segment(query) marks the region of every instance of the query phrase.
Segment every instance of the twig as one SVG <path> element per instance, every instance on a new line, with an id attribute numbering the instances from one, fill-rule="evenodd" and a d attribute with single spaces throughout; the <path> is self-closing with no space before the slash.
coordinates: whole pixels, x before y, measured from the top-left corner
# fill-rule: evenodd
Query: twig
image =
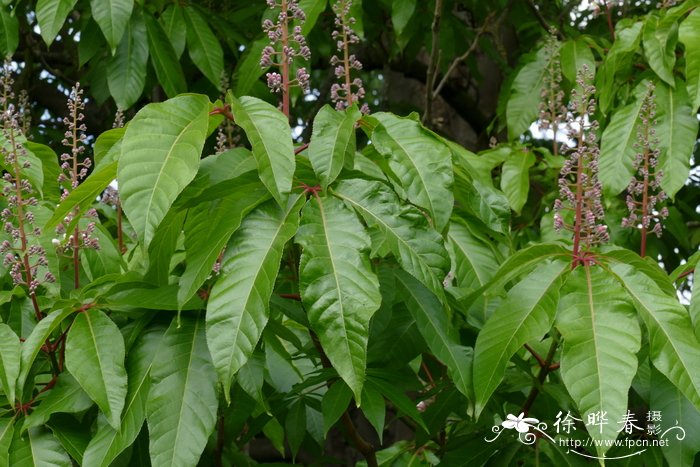
<path id="1" fill-rule="evenodd" d="M 526 3 L 529 8 L 533 13 L 540 25 L 543 27 L 545 31 L 549 32 L 552 28 L 543 16 L 537 7 L 532 0 L 528 0 Z"/>
<path id="2" fill-rule="evenodd" d="M 606 11 L 607 22 L 609 31 L 610 31 L 611 36 L 613 43 L 615 40 L 615 29 L 612 22 L 612 13 L 610 4 L 608 0 L 604 0 L 605 7 Z"/>
<path id="3" fill-rule="evenodd" d="M 436 0 L 435 7 L 434 16 L 432 24 L 432 44 L 427 73 L 426 86 L 427 90 L 426 93 L 424 114 L 422 120 L 425 125 L 431 126 L 432 114 L 432 107 L 434 96 L 433 89 L 437 65 L 438 65 L 440 23 L 441 19 L 443 3 L 442 0 Z"/>

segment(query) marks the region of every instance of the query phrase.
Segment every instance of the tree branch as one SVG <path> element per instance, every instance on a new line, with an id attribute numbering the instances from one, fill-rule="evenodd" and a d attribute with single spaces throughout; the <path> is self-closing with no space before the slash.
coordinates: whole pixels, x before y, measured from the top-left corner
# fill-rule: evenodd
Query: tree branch
<path id="1" fill-rule="evenodd" d="M 427 92 L 425 94 L 425 106 L 422 121 L 425 126 L 432 127 L 432 110 L 433 100 L 435 96 L 433 92 L 434 81 L 436 76 L 436 71 L 439 59 L 439 38 L 440 26 L 443 4 L 442 0 L 436 0 L 435 7 L 434 16 L 432 24 L 432 45 L 427 72 L 426 83 Z"/>

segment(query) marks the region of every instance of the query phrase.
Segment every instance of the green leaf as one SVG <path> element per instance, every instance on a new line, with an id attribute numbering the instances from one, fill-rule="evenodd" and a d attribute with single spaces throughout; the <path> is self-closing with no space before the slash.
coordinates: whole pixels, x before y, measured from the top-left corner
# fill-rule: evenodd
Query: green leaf
<path id="1" fill-rule="evenodd" d="M 466 223 L 453 219 L 450 224 L 448 235 L 449 245 L 453 253 L 454 261 L 453 269 L 458 286 L 470 290 L 476 290 L 488 283 L 494 277 L 499 268 L 497 256 L 492 247 L 476 236 Z"/>
<path id="2" fill-rule="evenodd" d="M 529 127 L 538 115 L 542 89 L 544 85 L 544 77 L 547 69 L 548 57 L 545 48 L 540 48 L 535 55 L 530 55 L 531 61 L 527 62 L 518 72 L 511 86 L 506 109 L 506 116 L 508 124 L 508 138 L 516 141 Z"/>
<path id="3" fill-rule="evenodd" d="M 107 45 L 104 36 L 96 22 L 91 18 L 80 31 L 80 40 L 78 44 L 78 65 L 81 68 L 89 61 L 99 53 L 103 51 Z M 102 79 L 106 80 L 106 75 Z"/>
<path id="4" fill-rule="evenodd" d="M 319 16 L 325 11 L 327 4 L 327 0 L 299 0 L 299 7 L 305 12 L 306 20 L 302 26 L 302 34 L 307 35 L 313 28 L 316 23 Z"/>
<path id="5" fill-rule="evenodd" d="M 508 363 L 515 353 L 527 342 L 542 338 L 551 328 L 556 314 L 560 291 L 570 267 L 570 262 L 558 260 L 543 265 L 532 272 L 510 290 L 507 297 L 487 321 L 477 338 L 474 353 L 474 369 L 475 413 L 477 418 L 502 380 Z"/>
<path id="6" fill-rule="evenodd" d="M 245 132 L 251 145 L 253 154 L 257 162 L 260 178 L 281 207 L 286 206 L 286 194 L 290 192 L 295 168 L 294 152 L 288 120 L 281 112 L 271 105 L 259 99 L 252 97 L 243 97 L 239 100 L 229 93 L 226 99 L 231 105 L 235 121 Z"/>
<path id="7" fill-rule="evenodd" d="M 127 391 L 127 377 L 124 365 L 125 350 L 123 338 L 116 324 L 100 310 L 91 309 L 77 315 L 68 333 L 65 352 L 66 368 L 75 378 L 83 389 L 96 403 L 105 415 L 109 423 L 115 428 L 119 427 L 121 414 Z"/>
<path id="8" fill-rule="evenodd" d="M 61 445 L 51 432 L 42 427 L 29 429 L 27 433 L 21 435 L 19 430 L 15 430 L 10 449 L 9 465 L 13 467 L 72 467 L 72 463 L 70 458 Z"/>
<path id="9" fill-rule="evenodd" d="M 381 303 L 378 280 L 371 268 L 368 257 L 370 239 L 355 214 L 338 199 L 317 197 L 308 202 L 303 211 L 301 226 L 296 237 L 296 242 L 302 245 L 303 251 L 300 262 L 300 288 L 302 300 L 307 312 L 311 326 L 318 336 L 321 344 L 334 368 L 352 390 L 359 406 L 365 374 L 367 344 L 370 319 Z"/>
<path id="10" fill-rule="evenodd" d="M 0 323 L 0 386 L 8 401 L 12 404 L 15 400 L 15 395 L 17 380 L 20 370 L 21 345 L 18 337 L 7 324 Z"/>
<path id="11" fill-rule="evenodd" d="M 685 48 L 684 54 L 685 58 L 685 74 L 687 90 L 690 97 L 690 103 L 693 110 L 697 110 L 700 106 L 700 49 L 696 46 L 700 41 L 700 9 L 694 9 L 679 26 L 679 39 Z"/>
<path id="12" fill-rule="evenodd" d="M 647 16 L 644 25 L 642 36 L 644 51 L 647 61 L 654 72 L 663 80 L 671 86 L 675 86 L 675 80 L 673 74 L 673 70 L 676 58 L 675 53 L 676 44 L 678 39 L 678 26 L 676 21 L 666 21 L 660 16 L 659 12 L 654 11 Z"/>
<path id="13" fill-rule="evenodd" d="M 692 293 L 689 307 L 689 311 L 692 323 L 694 327 L 696 337 L 700 342 L 700 281 L 694 279 L 693 284 Z"/>
<path id="14" fill-rule="evenodd" d="M 385 424 L 386 410 L 384 398 L 377 390 L 368 385 L 363 386 L 362 399 L 363 400 L 362 411 L 364 415 L 373 427 L 377 434 L 381 443 L 383 442 L 384 424 Z"/>
<path id="15" fill-rule="evenodd" d="M 615 39 L 607 54 L 605 54 L 604 61 L 598 74 L 597 88 L 600 96 L 599 103 L 600 112 L 606 114 L 615 100 L 618 89 L 616 81 L 616 75 L 622 71 L 627 73 L 632 63 L 631 61 L 637 52 L 642 32 L 643 25 L 642 21 L 633 22 L 629 20 L 623 20 L 616 23 L 615 34 Z"/>
<path id="16" fill-rule="evenodd" d="M 436 231 L 442 231 L 448 223 L 454 203 L 451 189 L 453 181 L 451 154 L 449 148 L 412 118 L 401 118 L 388 113 L 378 113 L 373 115 L 381 124 L 374 129 L 371 138 L 372 142 L 383 156 L 388 159 L 389 166 L 405 190 L 408 200 L 431 213 Z"/>
<path id="17" fill-rule="evenodd" d="M 348 409 L 352 398 L 352 392 L 348 386 L 342 381 L 336 381 L 328 390 L 323 397 L 321 406 L 323 415 L 324 429 L 324 437 L 328 432 Z M 362 389 L 365 391 L 366 387 Z"/>
<path id="18" fill-rule="evenodd" d="M 241 96 L 250 94 L 254 86 L 265 72 L 266 68 L 260 67 L 260 57 L 265 46 L 269 45 L 269 39 L 266 37 L 248 43 L 248 48 L 247 48 L 237 63 L 233 75 L 232 89 L 234 95 Z"/>
<path id="19" fill-rule="evenodd" d="M 14 418 L 0 418 L 0 465 L 9 466 L 9 451 L 13 439 L 14 431 Z"/>
<path id="20" fill-rule="evenodd" d="M 25 147 L 27 140 L 25 136 L 18 132 L 11 130 L 5 130 L 12 133 L 12 137 L 18 147 L 14 147 L 10 141 L 10 136 L 0 135 L 0 149 L 4 154 L 17 153 L 17 158 L 20 172 L 23 178 L 26 178 L 37 191 L 42 192 L 44 184 L 44 175 L 41 160 L 34 154 Z M 16 173 L 12 163 L 10 163 L 4 156 L 0 162 L 0 167 L 12 174 Z"/>
<path id="21" fill-rule="evenodd" d="M 356 121 L 362 116 L 355 105 L 343 112 L 337 111 L 328 105 L 324 105 L 314 119 L 311 140 L 309 145 L 308 154 L 312 167 L 321 181 L 321 186 L 325 190 L 337 177 L 344 165 L 352 166 L 352 162 L 355 154 L 356 147 L 354 126 Z"/>
<path id="22" fill-rule="evenodd" d="M 62 446 L 73 459 L 80 465 L 86 465 L 82 463 L 83 454 L 90 440 L 91 436 L 90 427 L 85 424 L 80 423 L 73 415 L 58 413 L 51 417 L 47 425 L 51 430 Z"/>
<path id="23" fill-rule="evenodd" d="M 447 366 L 450 375 L 457 389 L 468 398 L 472 399 L 473 390 L 471 377 L 472 369 L 473 349 L 461 345 L 455 328 L 451 325 L 447 311 L 432 293 L 425 288 L 411 276 L 402 271 L 396 271 L 396 279 L 408 308 L 416 321 L 417 327 L 433 354 Z"/>
<path id="24" fill-rule="evenodd" d="M 70 373 L 65 372 L 60 374 L 55 385 L 51 390 L 46 392 L 44 398 L 38 399 L 39 405 L 26 417 L 22 429 L 22 433 L 28 429 L 46 424 L 52 414 L 57 413 L 73 413 L 85 411 L 92 406 L 93 402 Z"/>
<path id="25" fill-rule="evenodd" d="M 179 281 L 178 302 L 184 305 L 196 292 L 212 272 L 212 268 L 232 234 L 238 229 L 244 217 L 257 206 L 269 198 L 268 192 L 255 173 L 249 172 L 236 179 L 240 182 L 226 197 L 213 201 L 204 203 L 189 209 L 187 219 L 184 225 L 186 262 L 186 268 Z"/>
<path id="26" fill-rule="evenodd" d="M 415 208 L 401 202 L 393 191 L 386 185 L 380 182 L 360 179 L 342 180 L 333 192 L 356 210 L 363 218 L 369 227 L 373 242 L 373 249 L 382 251 L 386 249 L 392 252 L 402 267 L 437 295 L 441 300 L 445 301 L 444 290 L 442 282 L 449 267 L 449 257 L 443 245 L 443 240 L 437 232 L 429 227 L 426 218 Z"/>
<path id="27" fill-rule="evenodd" d="M 23 146 L 35 156 L 40 162 L 43 178 L 43 185 L 38 189 L 42 193 L 45 200 L 57 203 L 60 199 L 60 192 L 57 181 L 60 173 L 60 168 L 58 162 L 59 158 L 56 154 L 49 146 L 31 141 L 26 141 Z"/>
<path id="28" fill-rule="evenodd" d="M 686 90 L 680 77 L 676 83 L 675 90 L 661 83 L 656 87 L 657 119 L 658 124 L 656 128 L 661 152 L 658 158 L 658 169 L 662 170 L 661 187 L 670 198 L 674 198 L 675 194 L 684 186 L 688 178 L 690 167 L 690 160 L 693 153 L 698 131 L 698 120 L 695 112 L 696 108 L 692 108 Z"/>
<path id="29" fill-rule="evenodd" d="M 288 209 L 282 210 L 273 202 L 266 203 L 247 216 L 234 236 L 230 240 L 222 265 L 222 273 L 212 288 L 207 307 L 206 321 L 208 346 L 227 401 L 229 397 L 232 378 L 252 354 L 261 336 L 269 315 L 269 301 L 275 284 L 285 244 L 296 234 L 299 223 L 299 214 L 304 197 L 290 198 Z"/>
<path id="30" fill-rule="evenodd" d="M 637 273 L 633 267 L 621 263 L 611 266 L 613 274 L 630 296 L 646 327 L 649 335 L 649 351 L 653 365 L 670 380 L 696 407 L 700 408 L 700 373 L 696 370 L 698 361 L 700 361 L 700 345 L 693 332 L 693 327 L 687 312 L 674 295 L 667 294 L 660 289 L 653 280 L 642 274 Z"/>
<path id="31" fill-rule="evenodd" d="M 575 83 L 577 78 L 578 71 L 585 65 L 595 75 L 596 65 L 595 59 L 591 49 L 585 40 L 581 38 L 567 40 L 563 43 L 560 49 L 561 65 L 561 70 L 564 77 L 571 83 Z"/>
<path id="32" fill-rule="evenodd" d="M 92 15 L 94 19 L 100 27 L 110 47 L 113 55 L 121 40 L 126 28 L 133 9 L 134 0 L 90 0 L 90 4 Z"/>
<path id="33" fill-rule="evenodd" d="M 297 454 L 305 436 L 307 430 L 306 409 L 302 399 L 299 399 L 293 402 L 287 413 L 285 421 L 285 429 L 288 443 L 294 458 Z"/>
<path id="34" fill-rule="evenodd" d="M 151 386 L 146 406 L 149 435 L 149 449 L 152 465 L 185 466 L 196 465 L 216 422 L 218 401 L 216 391 L 216 375 L 207 347 L 203 320 L 183 315 L 178 326 L 178 320 L 174 318 L 165 334 L 151 368 Z"/>
<path id="35" fill-rule="evenodd" d="M 416 9 L 416 0 L 393 0 L 392 7 L 392 21 L 396 35 L 398 36 L 402 36 L 408 24 Z"/>
<path id="36" fill-rule="evenodd" d="M 628 392 L 638 366 L 636 354 L 641 344 L 641 330 L 633 309 L 611 276 L 597 266 L 585 266 L 574 270 L 567 281 L 557 317 L 557 326 L 564 339 L 561 360 L 561 375 L 567 390 L 576 403 L 582 418 L 587 421 L 590 414 L 606 412 L 609 421 L 620 421 L 627 412 Z M 600 425 L 586 424 L 589 434 L 595 440 L 615 439 L 620 434 L 614 423 Z M 596 447 L 601 456 L 610 447 L 603 444 Z"/>
<path id="37" fill-rule="evenodd" d="M 184 15 L 183 8 L 178 4 L 176 3 L 169 6 L 162 14 L 159 19 L 172 45 L 178 59 L 180 58 L 186 46 L 187 26 Z"/>
<path id="38" fill-rule="evenodd" d="M 126 367 L 128 375 L 128 389 L 121 423 L 117 431 L 106 423 L 100 424 L 83 455 L 83 465 L 106 467 L 110 465 L 115 458 L 135 441 L 146 418 L 146 402 L 151 387 L 150 372 L 165 329 L 162 325 L 149 328 L 141 334 L 127 356 Z"/>
<path id="39" fill-rule="evenodd" d="M 209 101 L 205 95 L 183 95 L 162 103 L 150 104 L 140 110 L 132 120 L 124 135 L 118 173 L 121 202 L 124 211 L 144 246 L 148 246 L 157 227 L 178 195 L 196 175 L 201 153 L 207 134 Z"/>
<path id="40" fill-rule="evenodd" d="M 73 10 L 77 0 L 38 0 L 36 7 L 36 18 L 40 29 L 40 33 L 47 46 L 50 46 L 56 36 L 63 26 L 69 13 Z"/>
<path id="41" fill-rule="evenodd" d="M 145 85 L 148 59 L 149 54 L 147 33 L 142 14 L 135 14 L 129 22 L 114 55 L 110 60 L 107 71 L 107 79 L 110 92 L 118 107 L 122 109 L 128 109 L 137 102 L 143 91 Z"/>
<path id="42" fill-rule="evenodd" d="M 0 52 L 4 56 L 13 55 L 17 48 L 19 43 L 19 26 L 17 16 L 7 11 L 5 7 L 1 7 L 0 10 Z"/>
<path id="43" fill-rule="evenodd" d="M 115 161 L 115 157 L 109 157 L 114 156 L 116 151 L 117 159 L 121 149 L 121 144 L 126 128 L 122 127 L 110 129 L 99 135 L 95 141 L 93 148 L 93 156 L 95 167 L 93 174 L 102 168 L 103 165 L 111 163 Z"/>
<path id="44" fill-rule="evenodd" d="M 416 408 L 416 403 L 406 396 L 395 383 L 395 381 L 389 381 L 380 377 L 370 375 L 367 380 L 367 387 L 371 390 L 381 394 L 393 403 L 396 409 L 411 418 L 421 428 L 427 433 L 429 431 L 424 422 L 420 413 Z"/>
<path id="45" fill-rule="evenodd" d="M 535 164 L 536 160 L 535 155 L 524 147 L 522 151 L 513 151 L 503 164 L 500 183 L 501 189 L 505 194 L 513 211 L 519 214 L 527 200 L 529 191 L 530 184 L 529 169 Z"/>
<path id="46" fill-rule="evenodd" d="M 637 272 L 642 273 L 653 279 L 657 286 L 667 294 L 672 296 L 676 293 L 674 285 L 664 269 L 660 266 L 658 262 L 648 257 L 641 258 L 637 253 L 625 248 L 614 246 L 607 246 L 602 248 L 603 257 L 607 259 L 611 259 L 616 262 L 626 264 L 634 267 Z"/>
<path id="47" fill-rule="evenodd" d="M 187 90 L 187 85 L 181 65 L 174 49 L 165 31 L 158 21 L 148 14 L 145 18 L 151 61 L 155 70 L 158 81 L 169 98 L 171 98 Z"/>
<path id="48" fill-rule="evenodd" d="M 204 75 L 218 89 L 222 74 L 224 70 L 223 53 L 220 43 L 210 28 L 206 21 L 197 10 L 190 6 L 184 7 L 184 15 L 187 26 L 187 42 L 189 55 L 192 61 L 195 65 Z"/>

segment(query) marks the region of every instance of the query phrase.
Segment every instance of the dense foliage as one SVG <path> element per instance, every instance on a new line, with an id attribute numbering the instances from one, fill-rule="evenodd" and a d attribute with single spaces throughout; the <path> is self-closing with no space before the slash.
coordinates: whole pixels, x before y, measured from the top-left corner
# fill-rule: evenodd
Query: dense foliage
<path id="1" fill-rule="evenodd" d="M 2 204 L 0 322 L 0 466 L 233 465 L 280 462 L 320 465 L 572 465 L 611 462 L 634 465 L 692 465 L 700 446 L 700 288 L 693 279 L 700 241 L 696 146 L 700 103 L 700 2 L 692 0 L 632 6 L 601 1 L 594 12 L 578 2 L 362 1 L 173 2 L 43 0 L 1 2 L 0 49 L 9 55 L 1 84 Z M 43 92 L 68 99 L 62 110 Z"/>

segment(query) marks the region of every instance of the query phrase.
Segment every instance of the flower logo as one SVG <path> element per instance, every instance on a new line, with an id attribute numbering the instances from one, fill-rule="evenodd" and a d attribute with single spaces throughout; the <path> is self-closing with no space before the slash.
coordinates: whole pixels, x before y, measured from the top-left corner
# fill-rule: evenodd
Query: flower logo
<path id="1" fill-rule="evenodd" d="M 507 419 L 501 423 L 502 427 L 507 429 L 511 429 L 515 428 L 519 433 L 527 433 L 532 426 L 536 426 L 539 420 L 535 418 L 524 418 L 524 412 L 521 412 L 517 417 L 511 414 L 507 414 Z"/>

